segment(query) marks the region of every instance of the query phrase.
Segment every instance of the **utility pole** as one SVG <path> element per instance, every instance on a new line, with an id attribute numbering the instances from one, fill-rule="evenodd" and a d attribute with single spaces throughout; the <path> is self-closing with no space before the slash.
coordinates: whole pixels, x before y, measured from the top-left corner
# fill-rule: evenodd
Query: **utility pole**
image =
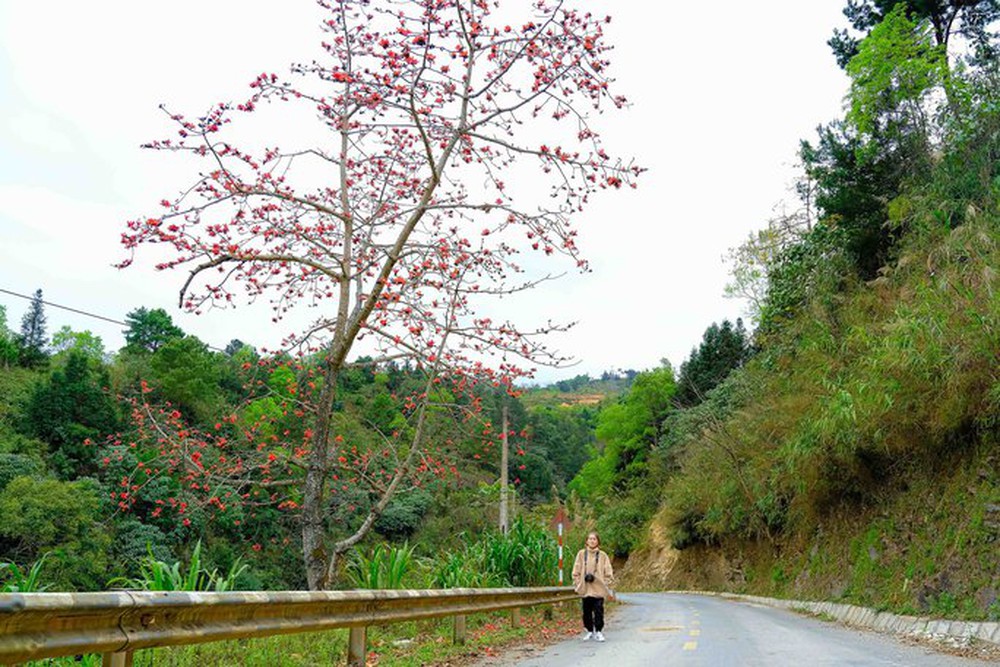
<path id="1" fill-rule="evenodd" d="M 501 472 L 500 498 L 499 521 L 499 527 L 502 534 L 507 534 L 508 530 L 508 433 L 508 409 L 505 401 L 502 410 L 502 449 Z"/>

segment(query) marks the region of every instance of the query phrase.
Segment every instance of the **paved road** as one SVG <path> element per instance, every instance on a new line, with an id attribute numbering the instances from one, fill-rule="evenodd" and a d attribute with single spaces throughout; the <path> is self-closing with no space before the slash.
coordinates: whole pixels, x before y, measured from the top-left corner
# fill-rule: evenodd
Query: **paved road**
<path id="1" fill-rule="evenodd" d="M 626 594 L 609 619 L 605 631 L 607 641 L 601 644 L 573 639 L 540 650 L 516 652 L 489 664 L 547 667 L 575 667 L 583 664 L 621 667 L 665 665 L 802 667 L 848 666 L 967 667 L 992 663 L 935 653 L 926 648 L 904 644 L 890 636 L 856 630 L 778 609 L 706 596 L 650 593 L 646 594 Z"/>

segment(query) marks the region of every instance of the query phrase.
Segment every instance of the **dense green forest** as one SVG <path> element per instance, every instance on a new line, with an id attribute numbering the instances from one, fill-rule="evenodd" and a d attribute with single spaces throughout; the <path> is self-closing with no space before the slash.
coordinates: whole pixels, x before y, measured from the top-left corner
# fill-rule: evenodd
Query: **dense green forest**
<path id="1" fill-rule="evenodd" d="M 300 474 L 292 468 L 250 481 L 207 463 L 208 456 L 253 459 L 260 441 L 287 443 L 301 425 L 290 400 L 311 373 L 310 361 L 268 358 L 236 339 L 219 352 L 183 332 L 162 309 L 135 308 L 127 317 L 126 346 L 110 355 L 98 336 L 64 327 L 48 336 L 48 314 L 39 290 L 15 332 L 0 307 L 0 561 L 9 563 L 0 580 L 15 590 L 36 563 L 37 583 L 51 590 L 100 590 L 117 581 L 149 586 L 155 569 L 194 559 L 203 571 L 197 587 L 237 586 L 242 589 L 303 588 L 296 495 L 269 492 L 270 485 L 283 490 Z M 429 425 L 433 436 L 424 456 L 341 573 L 340 586 L 387 585 L 384 578 L 363 576 L 364 567 L 400 557 L 406 563 L 391 584 L 420 585 L 478 583 L 549 583 L 554 577 L 554 544 L 530 512 L 565 497 L 567 485 L 593 453 L 598 405 L 575 403 L 573 391 L 614 393 L 627 385 L 636 372 L 606 372 L 602 378 L 577 377 L 558 386 L 530 390 L 531 396 L 492 387 L 441 401 Z M 411 429 L 407 397 L 422 380 L 416 369 L 390 364 L 373 367 L 363 358 L 340 379 L 339 431 L 351 439 L 352 460 L 342 459 L 335 475 L 343 480 L 330 499 L 341 535 L 354 530 L 379 497 L 380 485 L 370 479 L 385 474 L 385 434 Z M 497 536 L 501 409 L 507 406 L 515 514 L 529 519 L 516 525 L 510 537 L 537 561 L 530 579 L 500 564 L 492 580 L 482 562 Z M 283 446 L 274 445 L 265 460 L 292 460 Z M 223 447 L 227 434 L 238 445 Z"/>
<path id="2" fill-rule="evenodd" d="M 841 600 L 897 610 L 1000 619 L 1000 329 L 1000 53 L 992 27 L 1000 16 L 998 2 L 852 2 L 845 11 L 851 28 L 836 31 L 829 43 L 851 81 L 844 114 L 801 143 L 800 209 L 771 221 L 732 251 L 732 294 L 749 299 L 748 321 L 712 323 L 683 365 L 568 379 L 546 388 L 437 387 L 427 427 L 431 444 L 341 573 L 340 585 L 387 585 L 398 559 L 411 563 L 408 582 L 429 585 L 544 582 L 551 574 L 551 540 L 543 531 L 557 500 L 568 506 L 576 531 L 596 525 L 636 586 L 694 585 Z M 303 587 L 295 442 L 305 442 L 296 396 L 309 388 L 317 360 L 265 357 L 236 339 L 221 353 L 179 330 L 163 310 L 133 310 L 124 348 L 109 355 L 95 336 L 62 328 L 49 338 L 40 293 L 17 333 L 3 320 L 0 332 L 0 553 L 23 581 L 36 563 L 38 578 L 54 589 L 101 589 L 114 580 L 148 581 L 158 566 L 196 557 L 204 562 L 204 585 L 278 589 Z M 376 502 L 392 471 L 393 443 L 416 423 L 412 397 L 422 391 L 422 369 L 359 360 L 338 376 L 337 431 L 347 438 L 330 501 L 332 539 L 351 534 Z M 496 533 L 502 411 L 506 408 L 520 523 L 508 539 Z"/>

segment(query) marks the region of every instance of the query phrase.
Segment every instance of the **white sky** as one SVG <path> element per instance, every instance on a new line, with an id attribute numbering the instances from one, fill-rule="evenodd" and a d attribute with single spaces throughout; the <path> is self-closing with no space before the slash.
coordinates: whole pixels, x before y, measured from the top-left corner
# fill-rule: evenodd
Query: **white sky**
<path id="1" fill-rule="evenodd" d="M 529 325 L 551 317 L 580 323 L 552 344 L 580 361 L 574 368 L 538 371 L 541 382 L 616 368 L 647 369 L 665 358 L 679 366 L 711 322 L 739 316 L 744 305 L 721 296 L 729 275 L 721 256 L 770 216 L 774 205 L 788 194 L 799 139 L 813 139 L 815 126 L 839 115 L 847 83 L 825 43 L 835 27 L 843 27 L 842 0 L 771 0 L 765 3 L 725 0 L 707 3 L 636 0 L 575 0 L 596 14 L 612 14 L 613 71 L 633 107 L 599 121 L 611 154 L 632 155 L 647 169 L 638 190 L 605 196 L 575 222 L 592 274 L 570 274 L 511 305 L 511 319 Z M 140 144 L 171 132 L 157 104 L 168 103 L 172 110 L 197 114 L 213 102 L 246 97 L 247 85 L 259 71 L 287 71 L 288 63 L 308 59 L 319 40 L 319 10 L 311 0 L 172 0 L 168 2 L 49 0 L 0 0 L 0 288 L 27 294 L 42 287 L 46 300 L 118 319 L 137 306 L 165 307 L 181 327 L 219 349 L 234 337 L 259 346 L 275 345 L 280 337 L 263 309 L 187 315 L 175 306 L 183 275 L 154 272 L 147 264 L 121 271 L 110 266 L 123 257 L 118 240 L 125 220 L 154 212 L 170 177 L 163 155 L 139 149 Z M 119 326 L 51 308 L 47 311 L 50 334 L 64 324 L 100 335 L 110 351 L 124 344 Z M 27 302 L 0 292 L 12 328 L 17 329 Z"/>

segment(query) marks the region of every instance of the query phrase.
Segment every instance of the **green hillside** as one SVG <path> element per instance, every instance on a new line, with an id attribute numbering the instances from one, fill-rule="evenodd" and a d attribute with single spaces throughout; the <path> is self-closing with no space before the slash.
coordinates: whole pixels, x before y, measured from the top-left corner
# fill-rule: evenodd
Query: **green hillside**
<path id="1" fill-rule="evenodd" d="M 263 355 L 235 339 L 220 353 L 178 328 L 164 310 L 138 308 L 129 313 L 125 347 L 109 355 L 98 337 L 62 327 L 50 337 L 44 302 L 38 294 L 18 328 L 0 311 L 0 416 L 0 588 L 24 590 L 26 574 L 36 567 L 33 585 L 52 590 L 102 590 L 125 581 L 144 588 L 164 566 L 198 560 L 204 573 L 192 586 L 282 590 L 304 588 L 300 523 L 306 428 L 301 417 L 318 360 Z M 511 533 L 519 545 L 546 543 L 530 575 L 517 575 L 517 568 L 490 564 L 490 548 L 501 549 L 498 520 L 502 408 L 508 408 L 512 518 L 522 517 L 561 494 L 594 450 L 593 421 L 600 407 L 555 389 L 536 389 L 523 394 L 488 385 L 463 393 L 442 383 L 423 426 L 428 436 L 419 457 L 368 532 L 342 563 L 335 586 L 429 586 L 552 581 L 555 540 L 544 533 L 550 511 L 539 510 L 540 519 Z M 349 537 L 379 502 L 420 413 L 413 406 L 427 379 L 419 368 L 359 359 L 340 379 L 333 417 L 343 452 L 330 471 L 331 487 L 324 506 L 330 539 Z M 359 571 L 390 554 L 404 564 L 394 579 L 356 581 Z M 606 378 L 598 389 L 574 385 L 589 394 L 610 390 L 613 381 Z"/>
<path id="2" fill-rule="evenodd" d="M 654 484 L 660 500 L 644 546 L 628 565 L 637 586 L 724 588 L 772 595 L 841 600 L 909 613 L 926 612 L 994 619 L 1000 616 L 1000 440 L 997 427 L 1000 414 L 1000 301 L 993 267 L 1000 266 L 1000 217 L 979 213 L 959 227 L 910 232 L 892 269 L 873 281 L 852 283 L 826 303 L 812 302 L 784 325 L 780 336 L 697 405 L 668 419 L 656 455 L 662 459 Z M 664 571 L 663 560 L 676 561 L 673 571 Z"/>
<path id="3" fill-rule="evenodd" d="M 720 348 L 710 334 L 681 370 L 670 408 L 616 439 L 626 443 L 645 431 L 644 465 L 627 474 L 619 458 L 571 484 L 608 507 L 610 531 L 629 534 L 627 577 L 635 586 L 707 588 L 845 601 L 896 611 L 1000 619 L 1000 287 L 1000 105 L 996 40 L 977 15 L 955 4 L 895 6 L 867 1 L 868 19 L 855 22 L 857 42 L 835 41 L 852 83 L 845 118 L 819 128 L 817 139 L 801 144 L 803 209 L 772 222 L 735 251 L 733 292 L 752 296 L 757 326 L 748 358 L 731 364 L 728 376 L 692 394 L 682 388 Z M 956 12 L 955 27 L 981 40 L 961 50 L 931 28 L 943 13 Z M 996 19 L 995 4 L 972 3 Z"/>

